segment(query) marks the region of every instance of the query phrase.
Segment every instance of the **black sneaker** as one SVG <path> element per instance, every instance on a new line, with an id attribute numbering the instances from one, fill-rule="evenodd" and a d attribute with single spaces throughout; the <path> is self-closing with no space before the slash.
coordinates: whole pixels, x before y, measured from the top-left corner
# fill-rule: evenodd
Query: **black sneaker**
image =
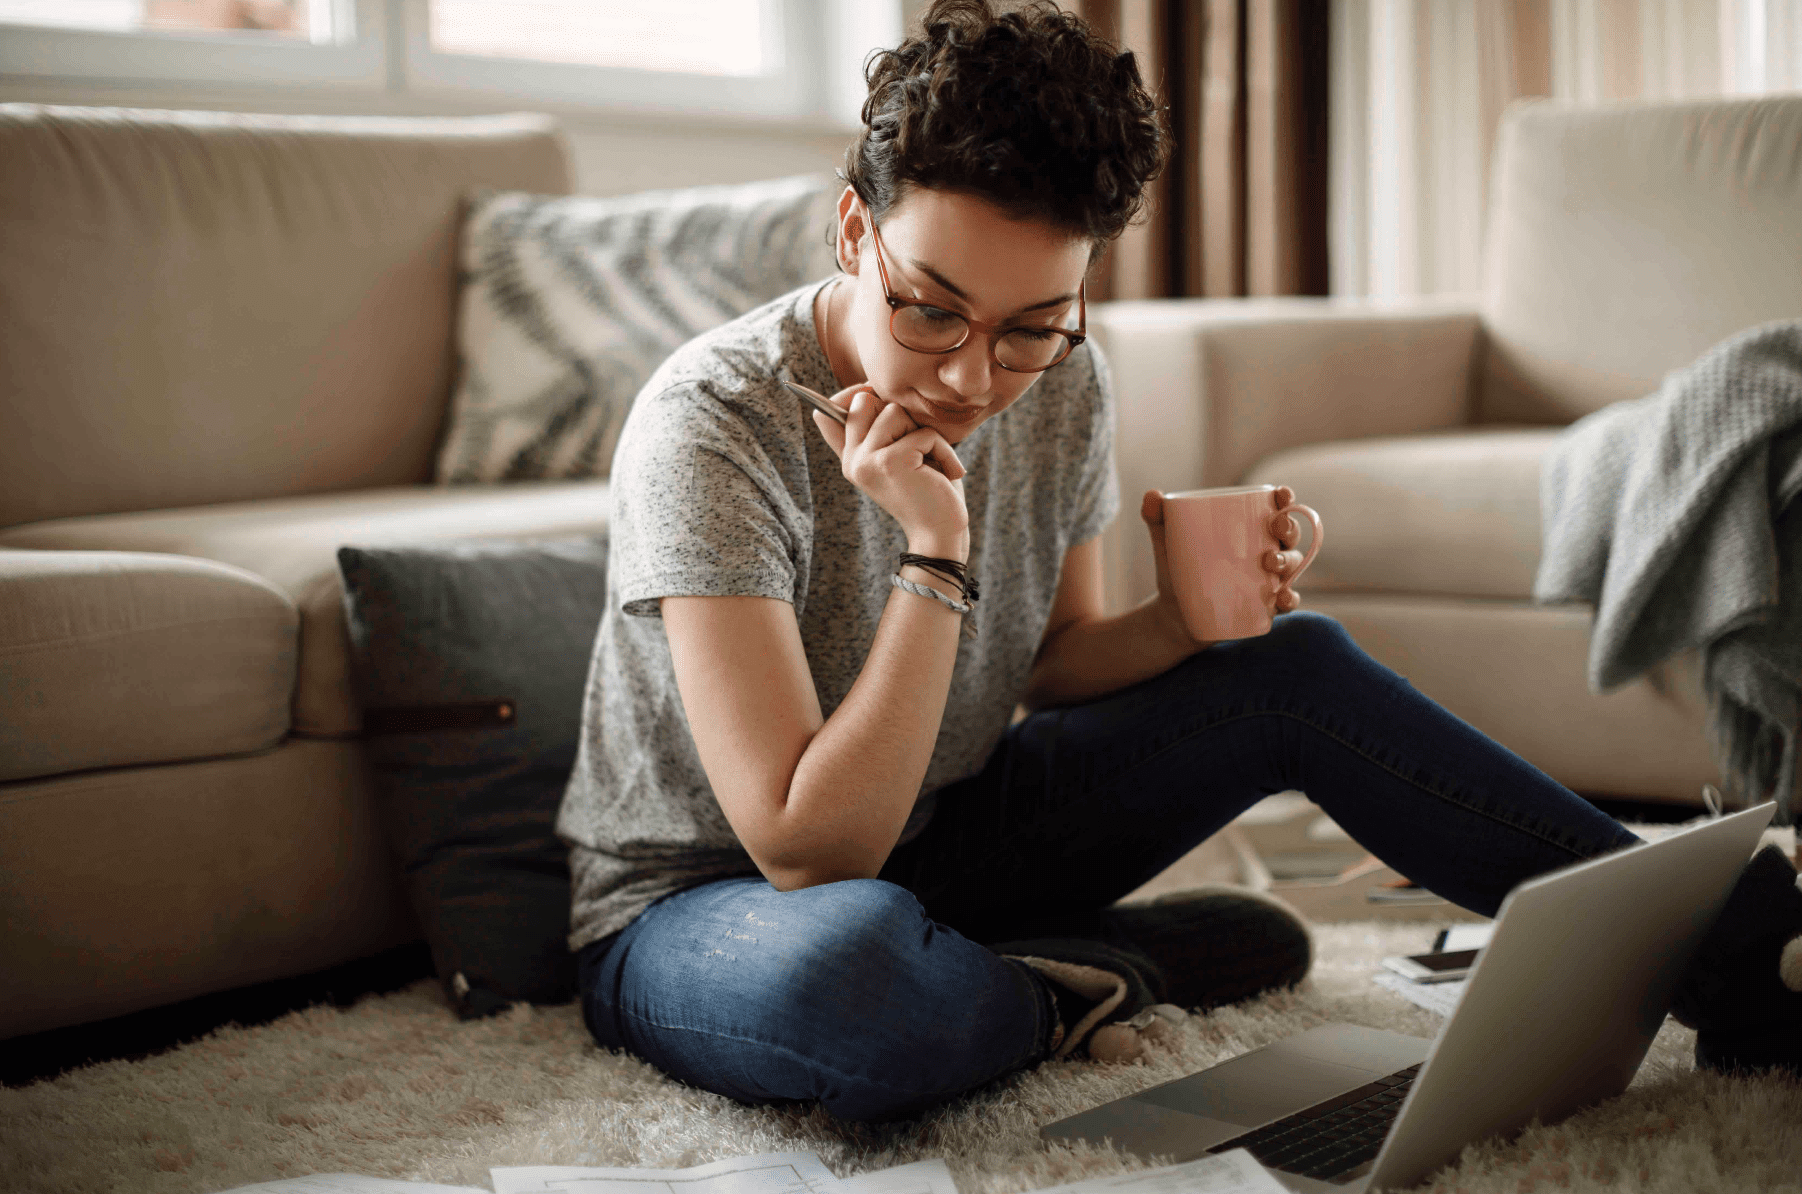
<path id="1" fill-rule="evenodd" d="M 1148 1042 L 1157 1039 L 1166 1024 L 1186 1018 L 1185 1012 L 1164 1002 L 1164 976 L 1154 962 L 1135 951 L 1083 938 L 1041 938 L 1001 943 L 990 946 L 997 953 L 1032 970 L 1045 981 L 1055 1002 L 1059 1025 L 1051 1046 L 1054 1059 L 1069 1056 L 1081 1046 L 1094 1060 L 1114 1062 L 1132 1061 L 1142 1055 Z"/>
<path id="2" fill-rule="evenodd" d="M 1756 854 L 1741 875 L 1721 913 L 1684 976 L 1671 1012 L 1680 1023 L 1697 1030 L 1696 1059 L 1699 1068 L 1723 1072 L 1744 1072 L 1777 1068 L 1802 1078 L 1802 893 L 1795 868 L 1779 847 L 1770 844 Z"/>
<path id="3" fill-rule="evenodd" d="M 1164 976 L 1163 1000 L 1186 1009 L 1205 1009 L 1237 1002 L 1270 990 L 1293 986 L 1306 977 L 1312 961 L 1311 937 L 1306 924 L 1295 911 L 1271 895 L 1247 888 L 1224 885 L 1201 885 L 1141 904 L 1117 905 L 1086 914 L 1062 915 L 1038 928 L 1038 935 L 1087 939 L 1133 951 L 1153 961 Z"/>

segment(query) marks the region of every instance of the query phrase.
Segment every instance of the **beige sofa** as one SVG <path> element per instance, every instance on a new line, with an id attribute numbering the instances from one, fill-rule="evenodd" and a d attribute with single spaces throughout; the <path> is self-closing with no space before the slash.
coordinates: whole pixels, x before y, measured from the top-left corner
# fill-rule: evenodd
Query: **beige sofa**
<path id="1" fill-rule="evenodd" d="M 1541 100 L 1516 106 L 1505 116 L 1492 169 L 1482 294 L 1471 298 L 1382 303 L 1297 299 L 1116 303 L 1096 310 L 1090 320 L 1108 349 L 1121 399 L 1118 458 L 1126 494 L 1253 482 L 1289 483 L 1324 515 L 1326 545 L 1300 586 L 1305 604 L 1340 618 L 1363 646 L 1444 704 L 1581 793 L 1646 801 L 1698 802 L 1701 785 L 1718 777 L 1703 735 L 1704 709 L 1693 655 L 1606 696 L 1591 695 L 1585 681 L 1589 607 L 1537 607 L 1530 598 L 1539 552 L 1538 462 L 1563 425 L 1604 405 L 1654 392 L 1663 376 L 1737 330 L 1771 320 L 1802 317 L 1802 93 L 1752 100 L 1572 108 Z M 1137 526 L 1116 525 L 1107 542 L 1114 601 L 1125 602 L 1152 590 L 1152 565 Z"/>
<path id="2" fill-rule="evenodd" d="M 104 1017 L 360 957 L 418 936 L 386 851 L 351 700 L 334 547 L 452 536 L 563 533 L 605 525 L 604 483 L 441 490 L 427 484 L 449 396 L 458 197 L 476 187 L 567 190 L 568 156 L 549 122 L 529 117 L 426 121 L 221 117 L 0 106 L 0 668 L 0 1038 Z M 1536 548 L 1534 465 L 1552 430 L 1504 430 L 1503 423 L 1551 424 L 1655 386 L 1659 373 L 1740 326 L 1802 310 L 1802 98 L 1751 103 L 1588 112 L 1529 106 L 1509 118 L 1499 159 L 1489 289 L 1481 303 L 1396 308 L 1305 302 L 1115 304 L 1090 313 L 1120 381 L 1122 481 L 1128 494 L 1277 476 L 1324 511 L 1330 536 L 1305 592 L 1428 691 L 1584 790 L 1688 800 L 1709 773 L 1693 698 L 1645 687 L 1598 701 L 1583 692 L 1584 611 L 1533 609 L 1525 600 Z M 1149 572 L 1133 518 L 1108 538 L 1115 598 L 1144 590 Z"/>
<path id="3" fill-rule="evenodd" d="M 0 105 L 0 535 L 0 1037 L 76 1023 L 338 963 L 419 937 L 386 848 L 359 742 L 334 552 L 338 544 L 591 530 L 605 525 L 606 487 L 598 482 L 446 490 L 428 486 L 451 383 L 455 245 L 461 197 L 475 187 L 568 191 L 569 155 L 551 122 L 543 117 L 389 120 L 207 116 Z"/>

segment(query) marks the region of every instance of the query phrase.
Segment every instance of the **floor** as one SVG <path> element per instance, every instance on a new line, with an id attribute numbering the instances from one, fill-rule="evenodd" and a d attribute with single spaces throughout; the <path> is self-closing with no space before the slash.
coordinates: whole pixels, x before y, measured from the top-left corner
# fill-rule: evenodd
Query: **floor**
<path id="1" fill-rule="evenodd" d="M 292 1011 L 322 1003 L 345 1007 L 367 994 L 398 990 L 433 974 L 430 953 L 421 942 L 315 973 L 213 994 L 96 1023 L 63 1028 L 0 1042 L 0 1082 L 7 1086 L 21 1086 L 91 1062 L 145 1057 L 193 1040 L 227 1024 L 253 1025 L 270 1022 Z"/>
<path id="2" fill-rule="evenodd" d="M 397 990 L 432 975 L 431 957 L 422 942 L 316 973 L 214 994 L 97 1023 L 66 1028 L 0 1042 L 0 1084 L 19 1087 L 91 1062 L 148 1056 L 202 1036 L 228 1023 L 264 1024 L 292 1011 L 324 1002 L 346 1007 L 364 995 Z M 1130 898 L 1142 898 L 1204 882 L 1238 882 L 1243 874 L 1243 860 L 1217 839 L 1198 848 Z M 1620 820 L 1657 822 L 1689 819 L 1696 811 L 1683 806 L 1651 805 L 1596 799 L 1595 803 Z M 1294 854 L 1293 825 L 1283 819 L 1274 830 L 1251 829 L 1248 836 L 1266 857 Z M 1408 919 L 1439 918 L 1458 911 L 1442 903 Z M 1344 842 L 1319 841 L 1322 853 L 1345 852 Z M 1381 918 L 1386 914 L 1365 908 L 1356 917 L 1334 916 L 1329 919 Z"/>

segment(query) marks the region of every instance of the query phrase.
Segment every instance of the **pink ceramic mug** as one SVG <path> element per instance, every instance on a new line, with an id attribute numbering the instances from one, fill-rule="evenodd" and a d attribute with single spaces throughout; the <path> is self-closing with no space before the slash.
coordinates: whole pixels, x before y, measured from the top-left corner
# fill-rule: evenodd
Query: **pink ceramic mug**
<path id="1" fill-rule="evenodd" d="M 1290 514 L 1300 514 L 1311 522 L 1312 534 L 1305 557 L 1288 580 L 1297 579 L 1317 555 L 1323 540 L 1322 520 L 1312 508 L 1296 503 L 1278 507 L 1273 485 L 1255 485 L 1164 494 L 1164 524 L 1170 582 L 1186 625 L 1196 640 L 1217 641 L 1259 636 L 1270 630 L 1281 580 L 1263 567 L 1265 554 L 1282 549 L 1276 534 Z"/>

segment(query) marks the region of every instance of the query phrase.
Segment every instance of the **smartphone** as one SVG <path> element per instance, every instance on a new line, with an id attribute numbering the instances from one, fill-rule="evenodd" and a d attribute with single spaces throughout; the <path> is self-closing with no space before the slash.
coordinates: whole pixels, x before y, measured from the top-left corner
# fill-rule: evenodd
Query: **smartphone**
<path id="1" fill-rule="evenodd" d="M 1428 983 L 1460 980 L 1467 977 L 1479 953 L 1476 948 L 1446 952 L 1434 952 L 1405 956 L 1383 957 L 1382 964 L 1387 968 L 1417 982 Z"/>

